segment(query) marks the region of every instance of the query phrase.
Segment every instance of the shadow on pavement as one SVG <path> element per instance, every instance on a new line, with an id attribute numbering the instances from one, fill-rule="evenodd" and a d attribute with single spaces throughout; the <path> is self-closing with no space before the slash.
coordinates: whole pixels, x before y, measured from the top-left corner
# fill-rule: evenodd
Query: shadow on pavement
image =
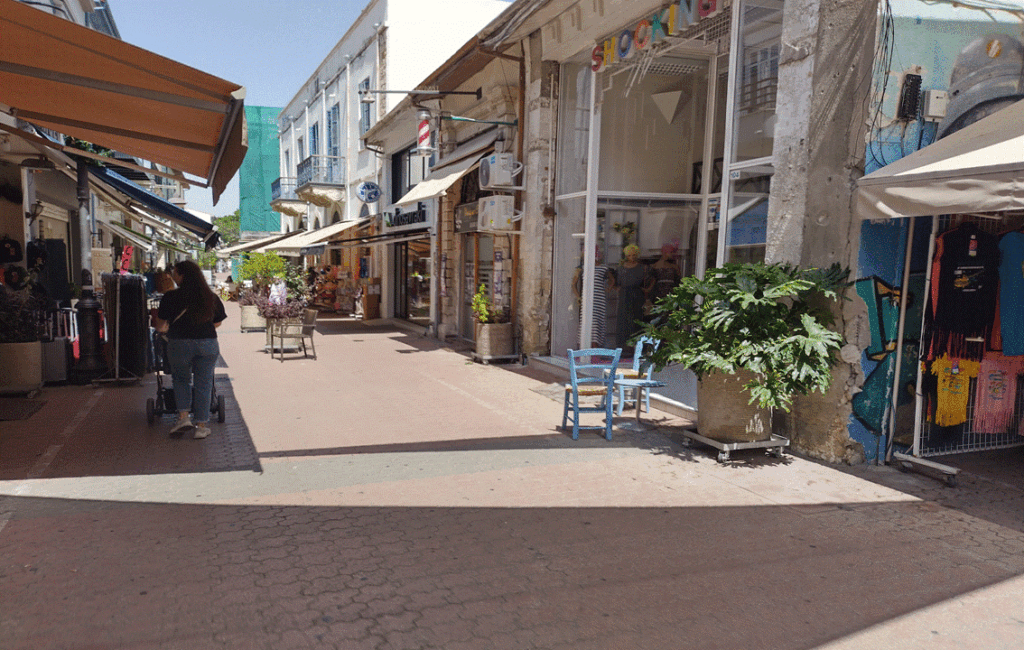
<path id="1" fill-rule="evenodd" d="M 787 507 L 646 508 L 509 508 L 281 507 L 159 504 L 16 498 L 14 514 L 2 530 L 0 625 L 8 650 L 84 647 L 279 647 L 285 637 L 293 647 L 484 648 L 591 648 L 808 650 L 891 619 L 1017 576 L 1024 570 L 1020 556 L 986 543 L 967 548 L 960 540 L 971 535 L 971 523 L 918 503 L 849 504 L 809 512 Z"/>
<path id="2" fill-rule="evenodd" d="M 0 480 L 134 475 L 251 470 L 261 471 L 258 455 L 234 395 L 231 382 L 227 375 L 217 373 L 216 380 L 217 393 L 225 398 L 225 422 L 221 424 L 214 413 L 210 425 L 213 433 L 205 440 L 193 440 L 190 434 L 175 438 L 168 434 L 175 417 L 172 413 L 156 417 L 153 424 L 147 424 L 146 401 L 156 395 L 156 377 L 151 373 L 136 384 L 91 386 L 62 386 L 44 388 L 47 404 L 28 420 L 6 423 L 0 439 Z M 170 378 L 164 376 L 164 387 L 171 386 Z"/>

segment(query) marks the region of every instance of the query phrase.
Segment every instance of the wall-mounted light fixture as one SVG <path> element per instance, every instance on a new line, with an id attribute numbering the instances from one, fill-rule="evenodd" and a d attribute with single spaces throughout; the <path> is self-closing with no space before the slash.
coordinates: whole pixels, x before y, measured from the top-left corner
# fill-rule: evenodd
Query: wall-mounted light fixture
<path id="1" fill-rule="evenodd" d="M 361 103 L 374 103 L 376 100 L 375 94 L 397 94 L 424 95 L 428 97 L 420 97 L 419 101 L 435 97 L 441 97 L 449 95 L 474 95 L 478 101 L 482 98 L 482 89 L 479 88 L 475 91 L 443 91 L 436 88 L 422 88 L 424 89 L 404 90 L 388 90 L 364 89 L 358 91 L 359 96 Z"/>
<path id="2" fill-rule="evenodd" d="M 25 214 L 26 219 L 33 220 L 40 216 L 44 208 L 43 204 L 39 199 L 31 205 L 29 209 Z"/>

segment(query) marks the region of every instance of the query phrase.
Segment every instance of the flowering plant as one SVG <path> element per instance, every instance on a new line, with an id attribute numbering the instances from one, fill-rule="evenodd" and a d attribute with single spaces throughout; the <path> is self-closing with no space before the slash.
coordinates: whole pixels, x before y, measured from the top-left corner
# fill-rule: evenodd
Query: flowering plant
<path id="1" fill-rule="evenodd" d="M 255 305 L 260 316 L 268 320 L 300 318 L 307 306 L 305 299 L 288 299 L 281 303 L 277 303 L 271 302 L 271 298 L 257 293 L 251 296 L 251 304 Z"/>
<path id="2" fill-rule="evenodd" d="M 613 227 L 614 231 L 622 237 L 624 245 L 630 244 L 637 231 L 637 226 L 635 222 L 614 223 Z"/>

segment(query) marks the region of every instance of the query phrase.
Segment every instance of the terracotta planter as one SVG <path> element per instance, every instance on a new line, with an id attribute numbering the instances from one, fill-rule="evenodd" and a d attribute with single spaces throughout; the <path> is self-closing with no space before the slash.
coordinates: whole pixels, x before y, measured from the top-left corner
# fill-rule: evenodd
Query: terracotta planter
<path id="1" fill-rule="evenodd" d="M 721 442 L 748 442 L 768 440 L 771 436 L 771 414 L 769 409 L 763 409 L 754 404 L 749 404 L 749 393 L 742 388 L 756 376 L 748 371 L 741 371 L 730 375 L 715 373 L 705 376 L 698 384 L 698 430 L 700 435 Z"/>
<path id="2" fill-rule="evenodd" d="M 513 355 L 512 323 L 491 323 L 483 324 L 476 322 L 476 351 L 477 355 L 484 358 L 509 356 Z"/>
<path id="3" fill-rule="evenodd" d="M 241 331 L 245 332 L 262 329 L 266 329 L 266 321 L 259 313 L 256 305 L 241 305 L 240 326 Z"/>
<path id="4" fill-rule="evenodd" d="M 0 392 L 7 393 L 27 393 L 40 389 L 43 384 L 42 346 L 39 341 L 23 343 L 8 343 L 0 344 Z"/>

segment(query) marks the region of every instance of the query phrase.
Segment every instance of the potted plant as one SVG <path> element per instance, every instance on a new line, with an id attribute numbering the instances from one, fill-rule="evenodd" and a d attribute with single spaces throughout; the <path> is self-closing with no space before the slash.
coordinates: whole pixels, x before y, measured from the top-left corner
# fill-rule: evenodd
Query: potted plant
<path id="1" fill-rule="evenodd" d="M 487 287 L 483 282 L 479 287 L 472 300 L 471 307 L 476 324 L 475 331 L 476 355 L 482 359 L 486 360 L 491 358 L 512 356 L 513 350 L 512 326 L 507 309 L 495 307 Z"/>
<path id="2" fill-rule="evenodd" d="M 265 329 L 267 325 L 265 319 L 260 315 L 256 302 L 259 297 L 265 297 L 269 295 L 270 287 L 275 280 L 285 275 L 287 268 L 287 264 L 284 258 L 273 252 L 256 252 L 247 254 L 239 269 L 239 279 L 244 282 L 248 281 L 250 286 L 239 293 L 239 304 L 241 308 L 240 321 L 240 328 L 243 332 L 261 329 Z"/>
<path id="3" fill-rule="evenodd" d="M 28 272 L 23 267 L 9 267 L 4 274 L 5 284 L 0 287 L 0 371 L 0 392 L 29 393 L 39 389 L 43 384 L 41 329 L 48 300 L 35 290 L 36 285 Z"/>
<path id="4" fill-rule="evenodd" d="M 830 306 L 848 283 L 849 270 L 835 264 L 827 269 L 800 269 L 788 264 L 728 264 L 709 271 L 703 281 L 694 276 L 684 278 L 676 288 L 653 307 L 654 322 L 645 327 L 644 333 L 662 342 L 651 359 L 658 370 L 670 363 L 680 363 L 691 369 L 698 377 L 698 428 L 703 436 L 725 442 L 765 440 L 771 437 L 771 411 L 778 408 L 788 412 L 794 396 L 827 390 L 832 380 L 831 370 L 843 338 L 829 327 L 835 322 Z"/>

